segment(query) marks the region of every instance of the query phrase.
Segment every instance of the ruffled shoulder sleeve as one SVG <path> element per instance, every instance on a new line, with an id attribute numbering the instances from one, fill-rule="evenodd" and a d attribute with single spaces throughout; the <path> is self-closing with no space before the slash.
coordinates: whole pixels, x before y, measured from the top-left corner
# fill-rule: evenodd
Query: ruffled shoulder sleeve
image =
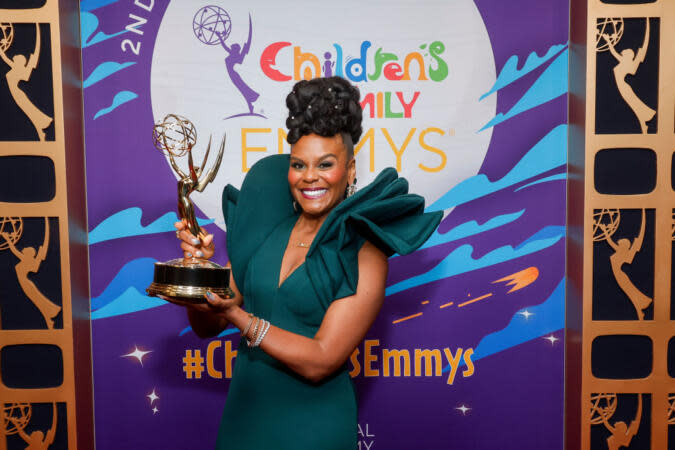
<path id="1" fill-rule="evenodd" d="M 381 172 L 373 182 L 339 204 L 329 215 L 316 236 L 308 252 L 305 263 L 309 278 L 323 306 L 327 308 L 333 300 L 352 295 L 356 292 L 358 281 L 358 253 L 366 239 L 379 248 L 388 256 L 396 253 L 404 255 L 413 252 L 425 242 L 437 227 L 442 218 L 443 212 L 424 213 L 424 197 L 408 193 L 408 183 L 391 167 Z"/>
<path id="2" fill-rule="evenodd" d="M 292 205 L 292 198 L 286 181 L 289 164 L 289 154 L 267 156 L 252 166 L 245 178 L 240 191 L 230 185 L 225 186 L 222 198 L 222 205 L 226 226 L 226 244 L 235 282 L 239 288 L 243 289 L 246 269 L 250 259 L 271 232 L 284 220 L 295 214 Z"/>

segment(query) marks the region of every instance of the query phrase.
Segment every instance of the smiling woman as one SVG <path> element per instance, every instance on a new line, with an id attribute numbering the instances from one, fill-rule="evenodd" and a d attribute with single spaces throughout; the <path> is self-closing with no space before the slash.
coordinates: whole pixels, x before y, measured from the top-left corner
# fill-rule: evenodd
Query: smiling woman
<path id="1" fill-rule="evenodd" d="M 392 169 L 385 169 L 373 182 L 356 193 L 353 144 L 361 135 L 361 112 L 358 89 L 339 77 L 299 81 L 287 98 L 290 154 L 266 157 L 252 167 L 239 190 L 228 185 L 224 191 L 223 208 L 227 226 L 227 248 L 232 270 L 233 298 L 224 299 L 210 293 L 207 304 L 188 307 L 188 316 L 195 332 L 202 337 L 215 336 L 231 323 L 243 332 L 217 442 L 218 449 L 357 449 L 357 411 L 355 394 L 345 363 L 377 316 L 384 298 L 388 255 L 411 253 L 425 242 L 439 223 L 443 213 L 424 214 L 424 198 L 408 193 L 408 183 Z M 212 256 L 215 249 L 212 235 L 197 243 L 180 222 L 177 226 L 185 255 L 200 252 L 206 257 Z"/>

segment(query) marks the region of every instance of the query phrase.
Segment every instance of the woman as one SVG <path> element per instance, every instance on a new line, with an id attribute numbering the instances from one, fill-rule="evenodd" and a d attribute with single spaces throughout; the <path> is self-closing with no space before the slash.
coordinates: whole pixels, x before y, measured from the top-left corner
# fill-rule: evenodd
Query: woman
<path id="1" fill-rule="evenodd" d="M 230 300 L 207 294 L 208 303 L 188 308 L 188 317 L 193 328 L 200 337 L 216 336 L 230 323 L 239 328 L 249 345 L 241 341 L 217 441 L 218 449 L 357 449 L 357 403 L 346 362 L 375 319 L 384 299 L 388 255 L 410 253 L 423 244 L 439 223 L 443 213 L 423 214 L 424 198 L 407 193 L 407 182 L 390 169 L 383 171 L 372 184 L 356 192 L 354 146 L 362 132 L 358 89 L 339 77 L 299 81 L 287 98 L 290 155 L 274 155 L 257 162 L 247 174 L 240 192 L 230 186 L 225 188 L 223 204 L 227 227 L 227 247 L 232 269 L 231 286 L 235 294 Z M 209 235 L 202 242 L 188 233 L 183 223 L 176 224 L 185 256 L 213 256 L 213 238 Z"/>

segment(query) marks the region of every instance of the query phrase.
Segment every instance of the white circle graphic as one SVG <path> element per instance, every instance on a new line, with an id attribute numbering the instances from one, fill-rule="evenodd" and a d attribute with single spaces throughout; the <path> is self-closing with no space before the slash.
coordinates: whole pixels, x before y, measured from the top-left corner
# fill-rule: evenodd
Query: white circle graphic
<path id="1" fill-rule="evenodd" d="M 496 78 L 492 47 L 482 18 L 472 0 L 441 2 L 424 0 L 416 2 L 368 2 L 346 1 L 328 4 L 305 1 L 283 3 L 274 1 L 256 2 L 170 2 L 159 29 L 153 54 L 151 80 L 152 108 L 155 122 L 171 112 L 184 116 L 195 124 L 198 134 L 195 161 L 200 164 L 210 134 L 212 138 L 211 164 L 224 133 L 228 135 L 225 153 L 218 177 L 203 193 L 194 193 L 192 199 L 198 207 L 222 227 L 221 196 L 224 184 L 241 185 L 246 169 L 265 156 L 291 150 L 284 138 L 286 113 L 285 98 L 296 80 L 276 81 L 265 73 L 263 66 L 295 79 L 296 72 L 302 77 L 315 57 L 321 68 L 333 62 L 333 75 L 341 66 L 343 75 L 349 66 L 353 77 L 365 74 L 367 81 L 356 82 L 365 101 L 362 144 L 357 155 L 357 176 L 360 187 L 367 184 L 385 167 L 395 167 L 410 181 L 411 191 L 423 195 L 429 205 L 459 182 L 477 173 L 486 155 L 493 129 L 478 131 L 495 116 L 496 94 L 479 101 L 480 96 L 491 88 Z M 221 45 L 206 45 L 214 40 L 213 34 L 201 39 L 195 35 L 194 15 L 205 6 L 220 8 L 227 13 L 230 28 Z M 432 72 L 440 68 L 433 52 L 447 65 L 447 76 L 437 81 L 432 80 Z M 273 63 L 261 61 L 264 51 L 279 42 Z M 386 79 L 401 76 L 407 58 L 409 80 Z M 250 110 L 245 95 L 251 96 L 251 92 L 258 94 Z M 378 65 L 378 60 L 400 65 L 400 73 L 395 66 Z M 248 48 L 249 19 L 251 40 Z"/>

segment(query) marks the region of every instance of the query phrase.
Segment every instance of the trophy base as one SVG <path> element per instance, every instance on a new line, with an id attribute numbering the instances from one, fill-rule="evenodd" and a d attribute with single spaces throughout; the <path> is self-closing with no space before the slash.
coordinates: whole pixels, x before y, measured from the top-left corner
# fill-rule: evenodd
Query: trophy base
<path id="1" fill-rule="evenodd" d="M 169 298 L 169 302 L 185 305 L 203 303 L 207 302 L 204 296 L 210 291 L 224 298 L 230 298 L 234 295 L 229 287 L 230 269 L 206 260 L 197 259 L 185 260 L 181 258 L 161 263 L 155 263 L 154 270 L 154 278 L 152 283 L 146 290 L 149 296 L 156 296 L 161 295 Z"/>

